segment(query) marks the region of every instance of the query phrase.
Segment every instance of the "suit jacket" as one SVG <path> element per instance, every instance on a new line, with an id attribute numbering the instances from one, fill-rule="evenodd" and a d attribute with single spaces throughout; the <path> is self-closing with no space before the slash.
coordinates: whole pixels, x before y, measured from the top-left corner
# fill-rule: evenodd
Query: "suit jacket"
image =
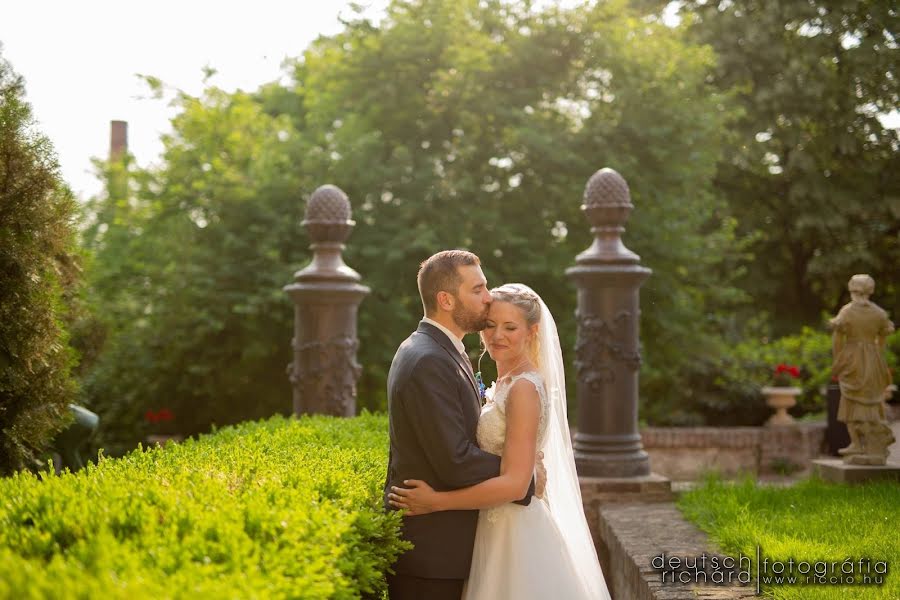
<path id="1" fill-rule="evenodd" d="M 392 510 L 387 498 L 391 486 L 403 486 L 404 479 L 419 479 L 428 482 L 437 492 L 471 486 L 499 475 L 500 457 L 483 451 L 477 446 L 476 431 L 481 405 L 471 366 L 456 349 L 447 335 L 432 325 L 422 322 L 414 333 L 401 344 L 394 357 L 388 376 L 388 403 L 390 434 L 390 455 L 384 493 L 385 509 Z M 403 518 L 402 537 L 414 543 L 414 548 L 401 556 L 393 567 L 396 573 L 426 578 L 447 579 L 467 578 L 470 569 L 478 510 L 438 512 Z M 533 479 L 528 494 L 518 503 L 528 505 L 535 489 Z"/>

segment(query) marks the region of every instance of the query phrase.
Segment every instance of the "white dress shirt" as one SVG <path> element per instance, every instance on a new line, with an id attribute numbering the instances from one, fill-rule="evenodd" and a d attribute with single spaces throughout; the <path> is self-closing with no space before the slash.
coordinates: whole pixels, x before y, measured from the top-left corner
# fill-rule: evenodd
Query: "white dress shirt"
<path id="1" fill-rule="evenodd" d="M 436 321 L 424 316 L 423 321 L 436 327 L 444 333 L 450 340 L 459 353 L 468 359 L 463 341 L 444 326 Z"/>

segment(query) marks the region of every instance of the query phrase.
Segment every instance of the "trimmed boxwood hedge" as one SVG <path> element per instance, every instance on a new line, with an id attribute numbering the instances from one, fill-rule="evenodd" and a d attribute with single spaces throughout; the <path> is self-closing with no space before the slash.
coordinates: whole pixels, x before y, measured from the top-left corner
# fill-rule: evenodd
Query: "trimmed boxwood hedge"
<path id="1" fill-rule="evenodd" d="M 380 505 L 387 455 L 386 417 L 366 414 L 353 419 L 275 417 L 266 421 L 246 423 L 163 448 L 138 450 L 118 459 L 104 459 L 75 474 L 21 473 L 0 482 L 0 597 L 29 598 L 341 598 L 381 598 L 384 592 L 384 571 L 409 544 L 399 540 L 399 515 L 383 513 Z"/>

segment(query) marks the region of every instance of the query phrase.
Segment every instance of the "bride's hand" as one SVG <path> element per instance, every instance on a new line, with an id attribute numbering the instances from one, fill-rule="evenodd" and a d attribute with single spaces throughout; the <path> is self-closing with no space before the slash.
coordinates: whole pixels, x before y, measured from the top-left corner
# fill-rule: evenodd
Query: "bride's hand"
<path id="1" fill-rule="evenodd" d="M 536 456 L 535 463 L 536 480 L 534 496 L 538 498 L 543 498 L 546 488 L 547 476 L 547 472 L 543 461 L 544 457 L 543 451 L 538 451 Z"/>
<path id="2" fill-rule="evenodd" d="M 410 479 L 403 482 L 408 488 L 393 486 L 388 496 L 390 504 L 396 508 L 405 510 L 405 516 L 423 515 L 440 510 L 438 505 L 439 493 L 434 491 L 425 481 Z"/>

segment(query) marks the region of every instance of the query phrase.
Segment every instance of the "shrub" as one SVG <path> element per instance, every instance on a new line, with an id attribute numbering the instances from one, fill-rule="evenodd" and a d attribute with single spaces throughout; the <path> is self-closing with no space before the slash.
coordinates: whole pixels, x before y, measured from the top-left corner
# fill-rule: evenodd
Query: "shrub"
<path id="1" fill-rule="evenodd" d="M 73 218 L 76 210 L 75 200 L 61 180 L 58 165 L 50 141 L 36 130 L 30 107 L 24 100 L 24 82 L 0 55 L 0 433 L 0 475 L 33 466 L 52 438 L 70 417 L 67 404 L 75 398 L 76 388 L 70 372 L 74 357 L 68 346 L 62 302 L 65 288 L 73 289 L 75 277 Z"/>
<path id="2" fill-rule="evenodd" d="M 684 378 L 697 384 L 683 390 L 684 397 L 682 403 L 666 412 L 659 411 L 659 407 L 641 415 L 654 423 L 672 425 L 760 425 L 771 414 L 771 410 L 765 403 L 761 388 L 772 383 L 776 366 L 783 363 L 799 366 L 801 375 L 794 385 L 803 389 L 793 413 L 798 416 L 823 410 L 825 404 L 821 389 L 831 381 L 831 335 L 824 329 L 804 327 L 799 333 L 772 340 L 749 338 L 734 345 L 715 362 L 699 362 L 693 366 L 694 372 L 685 373 Z M 888 364 L 896 374 L 900 352 L 900 334 L 889 337 L 886 355 Z"/>
<path id="3" fill-rule="evenodd" d="M 754 340 L 743 342 L 734 348 L 733 354 L 725 359 L 722 379 L 719 383 L 727 392 L 762 406 L 762 416 L 766 417 L 772 412 L 764 403 L 761 388 L 773 384 L 776 365 L 785 364 L 800 367 L 800 377 L 790 385 L 802 388 L 803 392 L 798 398 L 797 412 L 803 413 L 821 410 L 825 404 L 821 389 L 831 381 L 831 336 L 828 332 L 805 327 L 798 334 L 787 336 L 765 343 Z"/>
<path id="4" fill-rule="evenodd" d="M 804 391 L 799 398 L 796 413 L 808 413 L 823 410 L 825 404 L 822 390 L 831 381 L 832 351 L 832 335 L 826 331 L 804 327 L 799 334 L 783 337 L 766 344 L 745 342 L 736 347 L 732 356 L 728 357 L 721 386 L 725 389 L 748 398 L 761 397 L 760 388 L 765 385 L 770 385 L 775 366 L 780 363 L 789 363 L 800 367 L 801 376 L 795 385 Z M 889 366 L 896 372 L 900 345 L 900 334 L 889 337 L 885 356 Z"/>
<path id="5" fill-rule="evenodd" d="M 399 540 L 399 515 L 381 510 L 381 493 L 387 457 L 386 418 L 366 414 L 354 419 L 275 417 L 267 421 L 246 423 L 176 445 L 135 451 L 120 459 L 104 459 L 76 474 L 19 474 L 0 483 L 0 559 L 6 567 L 0 577 L 0 597 L 112 597 L 116 598 L 211 597 L 378 598 L 385 589 L 383 574 L 407 544 Z"/>

